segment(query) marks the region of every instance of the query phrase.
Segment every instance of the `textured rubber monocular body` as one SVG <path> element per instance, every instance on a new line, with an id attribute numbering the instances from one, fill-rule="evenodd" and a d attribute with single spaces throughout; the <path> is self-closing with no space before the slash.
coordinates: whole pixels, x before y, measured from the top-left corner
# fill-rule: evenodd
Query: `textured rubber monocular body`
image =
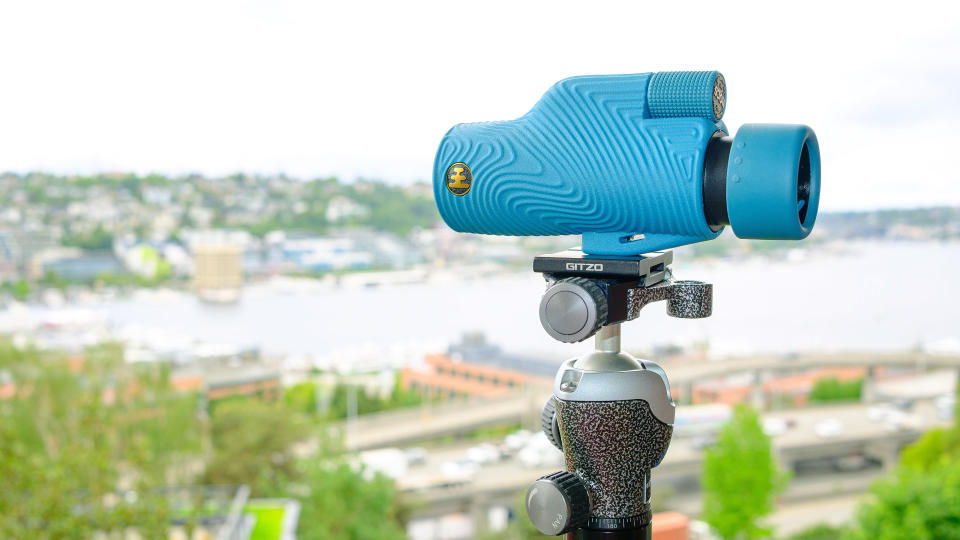
<path id="1" fill-rule="evenodd" d="M 784 234 L 782 204 L 767 207 L 771 196 L 752 180 L 763 178 L 770 163 L 781 164 L 763 150 L 764 159 L 747 159 L 754 145 L 747 145 L 743 156 L 726 146 L 722 159 L 710 160 L 720 182 L 727 182 L 727 151 L 754 169 L 738 174 L 746 181 L 733 191 L 704 191 L 704 172 L 711 140 L 728 135 L 721 120 L 726 104 L 726 82 L 718 71 L 704 71 L 573 77 L 556 83 L 527 114 L 515 120 L 455 125 L 443 138 L 435 158 L 433 175 L 435 200 L 444 221 L 456 231 L 504 235 L 544 235 L 583 234 L 583 250 L 590 254 L 633 255 L 715 238 L 726 221 L 709 222 L 704 206 L 720 206 L 719 216 L 727 217 L 727 193 L 736 198 L 728 216 L 737 235 L 740 220 L 756 238 L 795 237 L 794 230 Z M 815 190 L 819 188 L 819 156 L 814 139 L 806 146 L 811 167 L 816 164 L 817 183 L 806 181 L 802 185 Z M 816 193 L 807 193 L 804 225 L 811 226 L 816 213 Z M 796 185 L 798 163 L 788 164 Z M 795 189 L 792 214 L 797 217 Z M 772 214 L 776 225 L 765 226 Z"/>

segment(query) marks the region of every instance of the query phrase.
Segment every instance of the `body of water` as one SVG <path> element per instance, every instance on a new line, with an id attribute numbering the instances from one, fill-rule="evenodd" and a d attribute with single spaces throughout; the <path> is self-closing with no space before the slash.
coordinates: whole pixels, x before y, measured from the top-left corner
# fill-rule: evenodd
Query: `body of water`
<path id="1" fill-rule="evenodd" d="M 623 325 L 624 347 L 638 349 L 669 343 L 684 345 L 707 339 L 713 352 L 832 350 L 904 350 L 923 344 L 960 339 L 956 308 L 960 292 L 960 243 L 861 242 L 792 254 L 792 262 L 757 259 L 674 263 L 677 279 L 696 279 L 714 283 L 714 316 L 699 321 L 667 318 L 663 302 L 647 306 L 638 319 Z M 113 326 L 140 325 L 211 342 L 257 346 L 266 352 L 323 355 L 341 349 L 385 346 L 396 343 L 448 343 L 466 332 L 484 332 L 489 340 L 512 352 L 525 352 L 567 358 L 590 348 L 590 343 L 570 345 L 555 342 L 540 328 L 538 306 L 544 280 L 532 272 L 485 279 L 448 279 L 430 283 L 361 289 L 342 289 L 284 292 L 268 286 L 248 286 L 237 304 L 217 305 L 202 303 L 187 293 L 114 301 L 97 305 Z"/>

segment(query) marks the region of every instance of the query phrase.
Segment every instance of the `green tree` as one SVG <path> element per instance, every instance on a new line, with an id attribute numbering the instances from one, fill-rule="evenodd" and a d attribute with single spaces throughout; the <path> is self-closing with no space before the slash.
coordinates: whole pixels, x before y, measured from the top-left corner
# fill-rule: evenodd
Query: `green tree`
<path id="1" fill-rule="evenodd" d="M 948 460 L 937 464 L 928 470 L 920 470 L 909 467 L 899 467 L 892 478 L 880 481 L 871 488 L 872 499 L 858 507 L 854 528 L 846 536 L 846 540 L 941 540 L 960 539 L 960 461 Z"/>
<path id="2" fill-rule="evenodd" d="M 381 476 L 367 476 L 342 463 L 333 442 L 322 436 L 326 431 L 317 429 L 319 456 L 296 463 L 292 449 L 312 433 L 304 418 L 279 404 L 247 399 L 217 404 L 209 428 L 198 416 L 198 395 L 175 392 L 170 383 L 170 368 L 160 364 L 127 364 L 120 346 L 111 344 L 94 347 L 76 356 L 14 347 L 9 340 L 0 340 L 0 373 L 15 385 L 15 395 L 0 401 L 0 538 L 120 538 L 132 533 L 141 538 L 165 538 L 173 521 L 184 522 L 188 533 L 208 510 L 202 497 L 171 502 L 167 485 L 188 486 L 198 482 L 195 464 L 203 455 L 203 448 L 211 448 L 205 478 L 211 483 L 248 484 L 258 493 L 283 497 L 296 496 L 302 500 L 301 538 L 402 538 L 405 513 L 389 480 Z"/>
<path id="3" fill-rule="evenodd" d="M 308 492 L 300 498 L 301 511 L 298 527 L 298 538 L 305 540 L 337 540 L 400 539 L 405 537 L 405 511 L 399 504 L 392 481 L 380 474 L 366 475 L 345 464 L 317 458 L 301 462 L 298 472 Z M 293 493 L 300 490 L 289 488 Z"/>
<path id="4" fill-rule="evenodd" d="M 903 450 L 900 462 L 903 467 L 910 469 L 922 471 L 929 471 L 944 463 L 960 461 L 960 430 L 955 426 L 950 428 L 938 428 L 928 431 L 918 440 Z"/>
<path id="5" fill-rule="evenodd" d="M 955 462 L 960 461 L 960 387 L 958 387 L 958 398 L 955 403 L 954 424 L 945 428 L 936 428 L 928 431 L 919 439 L 905 448 L 901 454 L 900 464 L 904 467 L 922 471 L 928 471 L 948 462 Z"/>
<path id="6" fill-rule="evenodd" d="M 820 378 L 815 383 L 809 395 L 810 402 L 856 401 L 860 399 L 863 383 L 863 379 L 859 379 L 848 381 L 841 381 L 834 377 Z"/>
<path id="7" fill-rule="evenodd" d="M 205 480 L 212 484 L 248 484 L 255 493 L 261 493 L 265 487 L 275 485 L 284 477 L 294 477 L 296 463 L 293 453 L 294 444 L 306 439 L 309 434 L 309 424 L 304 417 L 277 404 L 254 399 L 241 399 L 218 403 L 212 413 L 210 433 L 213 454 L 206 467 Z"/>
<path id="8" fill-rule="evenodd" d="M 770 439 L 763 431 L 756 411 L 745 405 L 735 407 L 731 420 L 719 433 L 717 444 L 706 451 L 702 474 L 703 498 L 703 517 L 725 540 L 769 537 L 772 533 L 771 528 L 762 526 L 760 520 L 773 510 L 774 496 L 786 486 L 788 475 L 779 469 L 772 453 Z"/>
<path id="9" fill-rule="evenodd" d="M 165 537 L 171 514 L 162 491 L 170 465 L 180 459 L 181 453 L 196 448 L 194 434 L 198 432 L 193 397 L 173 393 L 167 372 L 154 366 L 130 366 L 123 361 L 121 348 L 113 344 L 88 349 L 82 356 L 69 358 L 62 354 L 18 349 L 0 342 L 0 367 L 10 374 L 16 393 L 0 407 L 0 476 L 4 485 L 0 492 L 0 538 L 88 538 L 100 533 L 117 534 L 133 526 L 142 537 Z"/>
<path id="10" fill-rule="evenodd" d="M 368 394 L 364 388 L 345 384 L 338 384 L 333 390 L 331 401 L 329 405 L 328 418 L 333 419 L 341 419 L 347 416 L 349 396 L 350 392 L 356 392 L 357 406 L 357 413 L 361 415 L 401 408 L 415 406 L 423 403 L 424 398 L 421 393 L 405 389 L 400 382 L 400 376 L 396 374 L 393 391 L 388 397 Z"/>
<path id="11" fill-rule="evenodd" d="M 316 386 L 313 382 L 302 382 L 287 388 L 284 393 L 283 400 L 286 407 L 296 412 L 310 416 L 315 415 L 317 411 Z"/>
<path id="12" fill-rule="evenodd" d="M 93 231 L 86 235 L 72 234 L 64 234 L 61 240 L 61 244 L 67 246 L 71 246 L 89 250 L 110 250 L 113 244 L 113 235 L 101 225 L 98 225 Z"/>
<path id="13" fill-rule="evenodd" d="M 909 538 L 923 540 L 960 539 L 960 413 L 956 414 L 953 426 L 930 430 L 902 452 L 900 464 L 892 476 L 871 487 L 871 499 L 858 508 L 854 526 L 844 537 L 849 540 Z M 956 406 L 960 412 L 960 400 Z"/>
<path id="14" fill-rule="evenodd" d="M 29 283 L 25 280 L 21 279 L 16 282 L 12 285 L 12 293 L 15 299 L 22 302 L 26 300 L 29 297 L 31 290 Z"/>
<path id="15" fill-rule="evenodd" d="M 827 524 L 818 524 L 790 536 L 785 540 L 841 540 L 846 532 L 847 528 L 834 526 Z"/>

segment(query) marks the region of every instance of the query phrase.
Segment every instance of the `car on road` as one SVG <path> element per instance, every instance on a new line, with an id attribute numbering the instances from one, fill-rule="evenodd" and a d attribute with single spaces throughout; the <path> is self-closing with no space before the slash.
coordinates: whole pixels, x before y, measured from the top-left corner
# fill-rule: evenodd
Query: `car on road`
<path id="1" fill-rule="evenodd" d="M 934 403 L 937 410 L 937 415 L 939 419 L 948 421 L 953 419 L 956 411 L 956 396 L 951 394 L 945 394 L 947 395 L 942 395 L 936 398 Z"/>
<path id="2" fill-rule="evenodd" d="M 407 461 L 408 465 L 412 466 L 425 464 L 428 456 L 427 452 L 424 448 L 418 447 L 411 447 L 404 450 L 404 455 Z"/>
<path id="3" fill-rule="evenodd" d="M 828 418 L 815 424 L 814 431 L 817 436 L 821 438 L 831 438 L 839 436 L 843 432 L 844 426 L 840 420 L 836 418 Z"/>
<path id="4" fill-rule="evenodd" d="M 483 443 L 472 447 L 467 450 L 466 455 L 467 460 L 478 465 L 483 465 L 495 462 L 501 460 L 501 452 L 495 445 L 488 443 Z"/>
<path id="5" fill-rule="evenodd" d="M 560 466 L 564 465 L 563 453 L 555 447 L 553 445 L 541 431 L 533 435 L 525 447 L 520 450 L 517 454 L 517 458 L 524 467 L 529 468 L 536 468 L 549 466 L 553 465 Z"/>
<path id="6" fill-rule="evenodd" d="M 858 453 L 854 453 L 846 456 L 839 457 L 834 460 L 833 465 L 836 470 L 843 472 L 852 472 L 861 470 L 866 468 L 869 463 L 867 459 L 863 454 Z"/>
<path id="7" fill-rule="evenodd" d="M 515 452 L 523 448 L 529 441 L 534 434 L 530 431 L 525 429 L 521 429 L 508 435 L 504 439 L 503 444 L 510 452 Z"/>
<path id="8" fill-rule="evenodd" d="M 777 417 L 767 417 L 763 419 L 763 430 L 766 435 L 770 437 L 775 437 L 781 435 L 786 432 L 789 426 L 787 420 Z"/>
<path id="9" fill-rule="evenodd" d="M 477 464 L 467 460 L 451 460 L 441 463 L 441 473 L 445 479 L 452 481 L 466 481 L 471 479 L 479 472 L 480 468 Z"/>
<path id="10" fill-rule="evenodd" d="M 705 433 L 693 437 L 690 441 L 690 446 L 696 450 L 703 450 L 716 444 L 717 440 L 717 433 Z"/>

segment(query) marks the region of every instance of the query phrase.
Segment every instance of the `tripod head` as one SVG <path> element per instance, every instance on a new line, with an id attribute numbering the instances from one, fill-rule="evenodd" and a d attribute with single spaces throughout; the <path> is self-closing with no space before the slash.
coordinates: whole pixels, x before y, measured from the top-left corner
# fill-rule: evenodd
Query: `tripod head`
<path id="1" fill-rule="evenodd" d="M 585 255 L 577 249 L 536 257 L 533 270 L 543 273 L 548 285 L 540 304 L 540 318 L 546 332 L 559 341 L 576 342 L 595 336 L 595 351 L 564 362 L 555 377 L 553 394 L 544 406 L 541 425 L 549 440 L 565 454 L 567 469 L 541 478 L 532 484 L 525 497 L 529 518 L 545 534 L 570 533 L 572 538 L 649 538 L 651 521 L 650 504 L 650 471 L 662 461 L 672 436 L 675 408 L 665 371 L 654 362 L 638 359 L 620 350 L 620 323 L 636 318 L 641 308 L 654 301 L 667 301 L 667 314 L 678 318 L 703 318 L 712 312 L 712 285 L 696 281 L 674 281 L 670 267 L 672 252 L 618 258 Z"/>

